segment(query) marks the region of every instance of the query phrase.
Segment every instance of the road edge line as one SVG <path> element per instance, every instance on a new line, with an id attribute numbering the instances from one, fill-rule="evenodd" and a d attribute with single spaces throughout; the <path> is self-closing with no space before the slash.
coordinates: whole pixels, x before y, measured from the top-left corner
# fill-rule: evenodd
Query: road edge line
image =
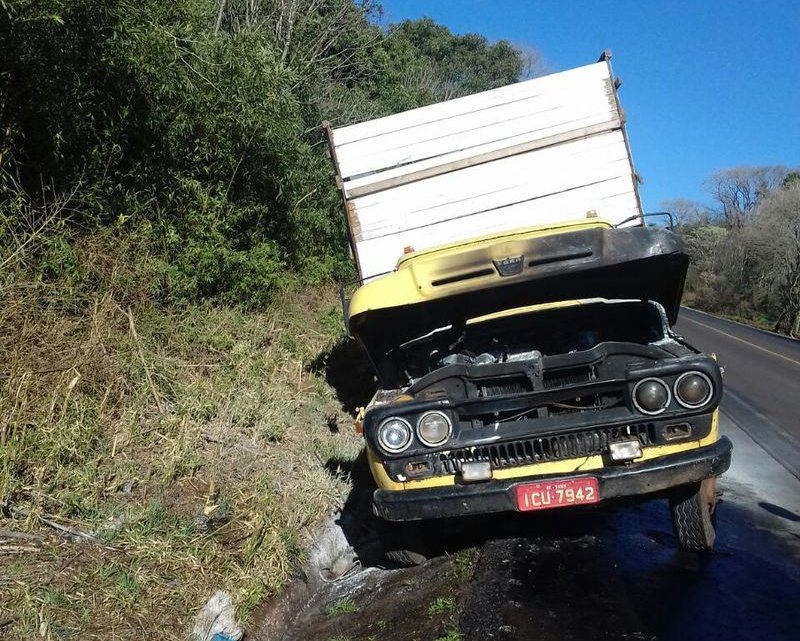
<path id="1" fill-rule="evenodd" d="M 796 343 L 800 343 L 800 338 L 796 338 L 794 337 L 758 327 L 746 323 L 721 316 L 682 304 L 680 307 L 718 320 L 730 322 L 756 331 L 761 332 Z"/>

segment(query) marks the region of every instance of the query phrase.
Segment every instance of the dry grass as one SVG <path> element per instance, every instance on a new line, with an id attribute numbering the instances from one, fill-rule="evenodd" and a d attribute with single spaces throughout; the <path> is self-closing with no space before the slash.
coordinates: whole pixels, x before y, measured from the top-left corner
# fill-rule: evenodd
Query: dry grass
<path id="1" fill-rule="evenodd" d="M 150 295 L 127 266 L 137 261 L 138 247 L 86 240 L 75 252 L 81 273 L 80 287 L 33 277 L 29 265 L 19 262 L 2 275 L 0 294 L 0 637 L 5 639 L 130 638 L 186 639 L 193 614 L 218 587 L 234 595 L 244 620 L 261 599 L 277 592 L 303 560 L 314 530 L 323 515 L 345 499 L 349 482 L 336 463 L 354 458 L 360 441 L 345 428 L 336 435 L 329 428 L 330 417 L 338 414 L 342 426 L 349 422 L 332 390 L 311 364 L 341 339 L 334 291 L 287 295 L 266 313 L 250 314 L 223 308 L 158 309 L 149 303 Z"/>

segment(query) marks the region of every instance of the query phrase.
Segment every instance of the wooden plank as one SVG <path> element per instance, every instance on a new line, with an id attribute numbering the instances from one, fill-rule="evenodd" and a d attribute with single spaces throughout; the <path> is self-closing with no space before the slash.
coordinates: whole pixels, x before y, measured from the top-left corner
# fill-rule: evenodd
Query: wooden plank
<path id="1" fill-rule="evenodd" d="M 339 145 L 337 149 L 343 175 L 348 179 L 362 174 L 381 170 L 531 132 L 541 131 L 543 137 L 618 118 L 615 109 L 610 108 L 607 88 L 579 96 L 547 96 L 531 98 L 495 108 L 381 136 L 347 145 Z"/>
<path id="2" fill-rule="evenodd" d="M 610 78 L 614 79 L 614 84 L 613 99 L 616 106 L 616 110 L 620 117 L 622 124 L 621 128 L 627 153 L 630 170 L 633 180 L 633 186 L 636 199 L 638 206 L 641 224 L 645 224 L 643 215 L 644 211 L 638 186 L 642 181 L 635 168 L 627 131 L 625 126 L 626 118 L 624 111 L 620 103 L 617 91 L 622 82 L 614 77 L 613 69 L 611 65 L 611 49 L 606 49 L 601 57 L 601 62 L 603 59 L 608 68 L 608 74 Z"/>
<path id="3" fill-rule="evenodd" d="M 503 159 L 512 156 L 522 154 L 598 134 L 612 131 L 620 126 L 619 120 L 613 120 L 542 138 L 537 135 L 530 140 L 509 146 L 507 142 L 495 143 L 494 149 L 475 153 L 475 150 L 453 154 L 444 158 L 436 163 L 430 162 L 427 167 L 421 168 L 416 163 L 414 171 L 397 172 L 396 175 L 358 186 L 344 186 L 348 198 L 355 198 L 458 170 Z"/>
<path id="4" fill-rule="evenodd" d="M 565 85 L 581 87 L 586 83 L 607 73 L 607 68 L 598 62 L 588 65 L 491 90 L 407 111 L 336 129 L 334 138 L 338 146 L 380 135 L 450 118 L 456 116 L 471 113 L 532 95 L 556 92 Z"/>
<path id="5" fill-rule="evenodd" d="M 630 179 L 622 176 L 604 182 L 580 187 L 568 191 L 537 197 L 524 201 L 511 202 L 498 208 L 480 211 L 464 216 L 456 215 L 427 224 L 397 229 L 390 233 L 372 236 L 359 242 L 364 248 L 377 239 L 388 239 L 398 244 L 397 236 L 412 238 L 415 242 L 405 243 L 403 247 L 410 245 L 418 249 L 431 247 L 435 239 L 428 234 L 441 226 L 449 225 L 459 237 L 471 237 L 480 235 L 485 224 L 491 229 L 512 224 L 516 226 L 530 226 L 543 222 L 568 218 L 583 218 L 590 209 L 596 211 L 600 217 L 616 222 L 624 218 L 613 207 L 627 208 L 626 202 L 635 204 L 630 188 Z M 396 251 L 388 259 L 396 261 L 403 251 Z"/>
<path id="6" fill-rule="evenodd" d="M 581 153 L 565 154 L 566 149 L 552 148 L 561 158 L 547 158 L 542 151 L 445 175 L 354 200 L 361 231 L 357 239 L 365 276 L 390 271 L 405 246 L 411 245 L 418 249 L 499 229 L 509 229 L 557 220 L 583 217 L 592 208 L 601 217 L 617 222 L 636 213 L 637 204 L 633 179 L 630 174 L 621 132 L 617 131 L 604 136 L 613 139 L 610 144 L 602 144 L 598 136 L 565 145 L 584 148 Z M 440 234 L 438 229 L 440 223 L 450 224 Z M 374 239 L 383 239 L 376 253 Z M 383 197 L 383 202 L 368 202 Z"/>
<path id="7" fill-rule="evenodd" d="M 381 236 L 397 233 L 405 229 L 414 229 L 448 220 L 462 219 L 466 221 L 473 215 L 488 211 L 497 211 L 515 204 L 529 202 L 576 191 L 588 186 L 606 184 L 622 180 L 628 185 L 628 191 L 632 191 L 632 182 L 629 176 L 619 171 L 612 175 L 597 175 L 595 180 L 582 184 L 564 182 L 556 186 L 540 186 L 518 185 L 485 194 L 465 198 L 461 200 L 440 205 L 434 205 L 428 209 L 421 209 L 403 214 L 399 222 L 396 217 L 370 217 L 368 213 L 360 212 L 361 233 L 357 238 L 357 243 Z M 589 204 L 585 208 L 581 208 L 578 212 L 594 208 Z"/>
<path id="8" fill-rule="evenodd" d="M 504 209 L 481 213 L 471 217 L 468 223 L 461 219 L 441 222 L 419 229 L 405 230 L 397 234 L 382 236 L 359 243 L 363 264 L 366 268 L 365 279 L 393 270 L 403 253 L 396 248 L 410 246 L 419 251 L 444 244 L 481 236 L 495 232 L 572 219 L 580 219 L 586 216 L 585 204 L 592 203 L 599 216 L 614 223 L 620 222 L 638 213 L 637 204 L 630 189 L 620 194 L 597 197 L 592 192 L 592 186 L 586 186 L 574 194 L 562 194 L 548 197 L 537 203 L 517 203 Z"/>
<path id="9" fill-rule="evenodd" d="M 360 229 L 358 225 L 358 221 L 353 203 L 349 202 L 343 186 L 343 182 L 336 153 L 336 148 L 333 138 L 333 130 L 327 120 L 321 124 L 326 135 L 330 157 L 334 171 L 336 184 L 341 196 L 345 216 L 347 233 L 351 254 L 356 264 L 356 269 L 359 274 L 363 274 L 360 262 L 359 252 L 355 238 L 356 234 L 360 234 Z"/>
<path id="10" fill-rule="evenodd" d="M 515 136 L 510 136 L 503 139 L 442 155 L 438 157 L 422 160 L 413 164 L 390 168 L 364 176 L 348 179 L 345 184 L 348 196 L 353 192 L 367 186 L 386 180 L 435 167 L 452 162 L 518 145 L 522 145 L 537 140 L 548 137 L 547 132 L 538 130 Z M 584 123 L 577 122 L 576 127 Z M 364 194 L 370 190 L 364 190 Z"/>
<path id="11" fill-rule="evenodd" d="M 583 94 L 575 91 L 559 96 L 547 96 L 534 100 L 527 100 L 497 108 L 395 132 L 349 145 L 337 144 L 337 151 L 342 175 L 347 179 L 400 166 L 520 135 L 537 132 L 543 137 L 618 119 L 613 99 L 613 86 L 607 76 L 590 91 L 583 87 Z"/>
<path id="12" fill-rule="evenodd" d="M 626 153 L 620 132 L 616 131 L 551 148 L 517 156 L 404 185 L 391 190 L 370 194 L 354 200 L 361 233 L 356 238 L 357 242 L 386 233 L 392 233 L 404 227 L 419 226 L 421 220 L 433 223 L 443 219 L 469 215 L 477 212 L 506 206 L 516 200 L 523 201 L 577 188 L 585 184 L 602 182 L 620 176 L 629 176 Z"/>

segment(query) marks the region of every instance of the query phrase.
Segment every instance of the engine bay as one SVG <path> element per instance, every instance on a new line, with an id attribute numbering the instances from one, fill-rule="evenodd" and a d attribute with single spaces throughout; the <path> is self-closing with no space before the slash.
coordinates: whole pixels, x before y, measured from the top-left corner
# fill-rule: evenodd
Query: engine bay
<path id="1" fill-rule="evenodd" d="M 470 320 L 459 326 L 447 326 L 406 342 L 389 351 L 378 366 L 385 387 L 399 388 L 413 385 L 433 372 L 452 366 L 467 366 L 471 368 L 509 363 L 532 364 L 540 363 L 543 357 L 585 352 L 605 343 L 625 343 L 650 346 L 673 346 L 672 352 L 686 353 L 686 347 L 677 342 L 669 330 L 664 310 L 658 303 L 650 301 L 616 301 L 594 300 L 535 309 L 524 308 Z"/>

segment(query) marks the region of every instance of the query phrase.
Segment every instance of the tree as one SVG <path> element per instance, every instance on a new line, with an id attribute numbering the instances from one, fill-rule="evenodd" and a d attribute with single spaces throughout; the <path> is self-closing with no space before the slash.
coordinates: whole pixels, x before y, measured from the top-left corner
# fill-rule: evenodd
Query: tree
<path id="1" fill-rule="evenodd" d="M 704 181 L 704 188 L 714 200 L 713 211 L 723 218 L 728 228 L 741 229 L 751 218 L 761 200 L 780 185 L 786 176 L 787 170 L 782 166 L 741 166 L 723 170 L 714 173 Z"/>
<path id="2" fill-rule="evenodd" d="M 783 187 L 791 187 L 789 186 L 800 184 L 800 171 L 795 170 L 788 172 L 783 182 Z"/>
<path id="3" fill-rule="evenodd" d="M 530 51 L 527 56 L 505 39 L 492 44 L 483 36 L 475 34 L 456 35 L 427 17 L 419 20 L 407 20 L 391 27 L 388 36 L 393 45 L 401 49 L 405 47 L 408 54 L 419 60 L 422 68 L 427 67 L 425 77 L 431 93 L 435 100 L 444 100 L 513 83 L 521 79 L 524 73 L 534 73 L 538 65 Z"/>
<path id="4" fill-rule="evenodd" d="M 708 209 L 699 203 L 693 200 L 685 198 L 676 198 L 662 201 L 661 206 L 662 210 L 673 214 L 677 226 L 696 225 L 703 223 L 707 223 L 712 216 Z"/>
<path id="5" fill-rule="evenodd" d="M 765 277 L 765 284 L 775 298 L 777 317 L 774 326 L 774 331 L 783 331 L 794 336 L 800 336 L 800 184 L 795 182 L 773 192 L 764 199 L 753 227 L 755 234 L 759 237 L 763 255 L 761 268 Z"/>
<path id="6" fill-rule="evenodd" d="M 23 194 L 36 212 L 66 193 L 73 195 L 56 226 L 65 244 L 92 233 L 136 234 L 144 238 L 161 280 L 153 285 L 165 301 L 207 298 L 256 305 L 266 304 L 279 283 L 298 276 L 311 281 L 346 277 L 350 268 L 340 205 L 319 125 L 325 119 L 344 124 L 519 80 L 525 56 L 508 42 L 490 43 L 479 35 L 458 36 L 427 19 L 384 30 L 375 21 L 381 8 L 371 0 L 29 0 L 0 4 L 0 226 L 20 224 L 5 204 Z"/>
<path id="7" fill-rule="evenodd" d="M 785 168 L 778 166 L 762 167 L 739 167 L 714 173 L 703 183 L 714 198 L 714 207 L 707 209 L 683 198 L 669 201 L 663 205 L 678 214 L 682 234 L 691 259 L 687 282 L 687 297 L 696 305 L 712 311 L 725 313 L 772 324 L 778 330 L 796 333 L 798 320 L 800 265 L 797 230 L 800 207 L 795 199 L 800 186 Z"/>

